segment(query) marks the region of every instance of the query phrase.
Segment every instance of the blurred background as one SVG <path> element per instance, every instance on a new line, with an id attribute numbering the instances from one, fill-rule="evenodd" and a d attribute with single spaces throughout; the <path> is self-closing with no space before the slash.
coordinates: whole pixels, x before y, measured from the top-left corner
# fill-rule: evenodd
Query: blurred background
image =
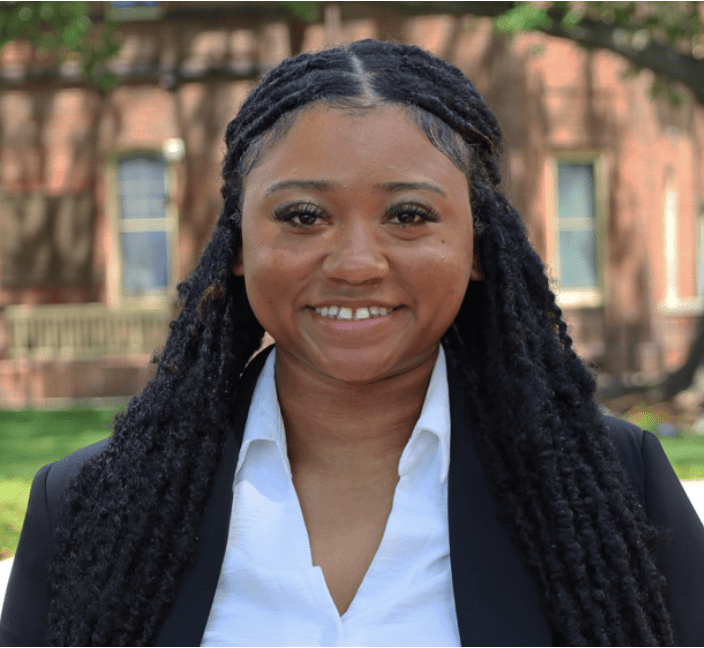
<path id="1" fill-rule="evenodd" d="M 24 512 L 29 479 L 40 466 L 108 434 L 112 417 L 151 376 L 149 357 L 163 343 L 176 308 L 175 285 L 192 270 L 221 210 L 219 168 L 224 151 L 223 130 L 259 77 L 284 57 L 368 37 L 414 43 L 462 68 L 493 107 L 506 134 L 505 191 L 524 218 L 533 244 L 546 264 L 578 350 L 598 376 L 603 407 L 659 434 L 681 478 L 704 478 L 704 378 L 700 371 L 704 350 L 704 2 L 374 2 L 1 2 L 0 18 L 0 557 L 12 555 Z"/>

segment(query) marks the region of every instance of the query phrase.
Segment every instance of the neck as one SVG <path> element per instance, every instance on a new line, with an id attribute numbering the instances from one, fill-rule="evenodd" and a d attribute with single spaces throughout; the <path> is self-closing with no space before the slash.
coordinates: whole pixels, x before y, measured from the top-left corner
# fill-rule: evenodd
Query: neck
<path id="1" fill-rule="evenodd" d="M 286 431 L 289 458 L 293 472 L 304 471 L 339 487 L 355 488 L 376 483 L 391 476 L 396 477 L 400 457 L 419 417 L 437 356 L 437 350 L 417 366 L 401 374 L 373 384 L 350 384 L 328 378 L 310 370 L 277 350 L 276 375 L 277 392 Z"/>

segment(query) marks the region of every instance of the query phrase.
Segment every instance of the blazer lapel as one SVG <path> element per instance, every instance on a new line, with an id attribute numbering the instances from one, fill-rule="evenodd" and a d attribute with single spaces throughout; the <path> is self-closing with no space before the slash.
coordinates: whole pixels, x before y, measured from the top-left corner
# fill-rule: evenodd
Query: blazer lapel
<path id="1" fill-rule="evenodd" d="M 200 646 L 215 594 L 227 543 L 233 496 L 232 486 L 250 403 L 259 374 L 271 349 L 267 349 L 256 356 L 244 372 L 236 397 L 234 412 L 232 433 L 227 436 L 221 461 L 214 477 L 212 490 L 207 502 L 199 539 L 193 564 L 185 570 L 181 577 L 173 605 L 156 639 L 156 646 Z"/>
<path id="2" fill-rule="evenodd" d="M 448 380 L 450 391 L 451 421 L 451 457 L 448 486 L 449 535 L 454 596 L 460 636 L 462 645 L 507 646 L 552 645 L 552 635 L 541 607 L 538 586 L 528 571 L 523 558 L 511 540 L 508 530 L 499 518 L 499 508 L 485 475 L 471 436 L 470 413 L 458 371 L 448 359 Z"/>

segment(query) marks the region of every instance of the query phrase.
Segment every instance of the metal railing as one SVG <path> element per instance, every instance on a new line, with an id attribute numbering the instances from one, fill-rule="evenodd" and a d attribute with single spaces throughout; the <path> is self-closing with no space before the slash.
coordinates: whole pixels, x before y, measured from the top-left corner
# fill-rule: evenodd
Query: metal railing
<path id="1" fill-rule="evenodd" d="M 7 306 L 0 316 L 5 322 L 6 358 L 29 358 L 41 360 L 60 360 L 89 359 L 107 355 L 150 354 L 165 343 L 172 312 L 150 310 L 113 310 L 102 304 L 74 304 L 68 305 Z"/>

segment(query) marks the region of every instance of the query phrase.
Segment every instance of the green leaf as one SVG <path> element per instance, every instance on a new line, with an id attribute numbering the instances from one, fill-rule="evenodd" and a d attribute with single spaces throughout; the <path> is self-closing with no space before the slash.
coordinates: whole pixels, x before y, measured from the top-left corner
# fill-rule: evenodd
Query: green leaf
<path id="1" fill-rule="evenodd" d="M 117 75 L 110 71 L 105 71 L 96 76 L 96 84 L 99 91 L 103 94 L 107 94 L 120 84 L 120 79 Z"/>
<path id="2" fill-rule="evenodd" d="M 312 1 L 281 1 L 280 4 L 287 8 L 289 12 L 298 18 L 306 22 L 312 23 L 320 19 L 320 12 L 317 3 Z"/>
<path id="3" fill-rule="evenodd" d="M 584 14 L 579 11 L 570 10 L 566 12 L 561 20 L 561 25 L 567 30 L 573 29 L 575 27 L 583 20 Z"/>
<path id="4" fill-rule="evenodd" d="M 495 22 L 498 31 L 511 35 L 523 31 L 537 30 L 548 27 L 552 24 L 552 20 L 542 7 L 527 3 L 520 3 L 507 12 L 498 17 Z"/>

